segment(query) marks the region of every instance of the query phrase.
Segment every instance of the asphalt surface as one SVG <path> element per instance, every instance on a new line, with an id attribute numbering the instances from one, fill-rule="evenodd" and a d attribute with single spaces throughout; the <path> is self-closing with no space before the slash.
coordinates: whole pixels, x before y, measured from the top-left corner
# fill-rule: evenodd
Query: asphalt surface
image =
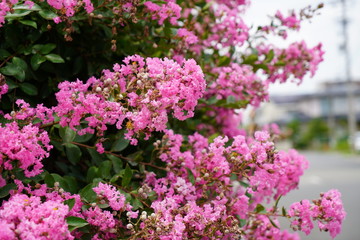
<path id="1" fill-rule="evenodd" d="M 339 153 L 327 152 L 314 152 L 308 151 L 303 153 L 310 163 L 309 168 L 301 179 L 299 189 L 291 192 L 280 200 L 279 206 L 284 206 L 288 208 L 292 202 L 299 201 L 303 199 L 308 199 L 310 200 L 319 198 L 319 192 L 325 192 L 331 189 L 338 189 L 341 193 L 344 206 L 347 215 L 343 225 L 342 232 L 334 239 L 339 240 L 360 240 L 360 155 L 347 155 Z M 328 240 L 332 239 L 328 232 L 319 232 L 317 229 L 317 225 L 314 224 L 314 229 L 310 235 L 301 234 L 301 239 L 310 240 Z M 282 229 L 290 225 L 288 220 L 285 219 L 281 221 Z"/>

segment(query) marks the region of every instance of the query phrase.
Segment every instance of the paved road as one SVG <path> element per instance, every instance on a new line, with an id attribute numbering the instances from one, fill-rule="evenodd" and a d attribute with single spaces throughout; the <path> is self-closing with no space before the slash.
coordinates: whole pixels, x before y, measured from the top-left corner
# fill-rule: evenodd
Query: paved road
<path id="1" fill-rule="evenodd" d="M 325 192 L 331 189 L 336 188 L 341 192 L 345 210 L 348 213 L 343 225 L 342 233 L 335 238 L 337 240 L 360 240 L 360 155 L 346 155 L 338 153 L 320 152 L 302 152 L 310 162 L 310 167 L 305 173 L 301 180 L 299 190 L 294 190 L 281 200 L 280 205 L 288 207 L 292 202 L 299 201 L 303 199 L 309 199 L 309 200 L 318 198 L 320 192 Z M 313 231 L 308 237 L 301 233 L 301 239 L 310 240 L 328 240 L 332 239 L 328 233 L 315 231 L 315 227 Z M 289 223 L 281 221 L 284 228 Z"/>

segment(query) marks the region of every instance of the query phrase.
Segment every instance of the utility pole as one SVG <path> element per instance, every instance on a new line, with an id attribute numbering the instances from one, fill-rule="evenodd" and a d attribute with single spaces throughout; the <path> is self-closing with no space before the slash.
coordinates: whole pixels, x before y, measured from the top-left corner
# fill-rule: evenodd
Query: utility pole
<path id="1" fill-rule="evenodd" d="M 345 77 L 347 88 L 348 111 L 347 117 L 348 127 L 348 133 L 350 141 L 351 150 L 354 151 L 354 135 L 357 130 L 356 121 L 356 115 L 354 107 L 354 90 L 352 85 L 351 72 L 351 61 L 349 52 L 348 35 L 348 24 L 347 11 L 346 0 L 341 0 L 342 8 L 342 17 L 341 22 L 344 40 L 343 44 L 342 49 L 344 53 L 345 61 L 344 60 L 345 68 Z"/>

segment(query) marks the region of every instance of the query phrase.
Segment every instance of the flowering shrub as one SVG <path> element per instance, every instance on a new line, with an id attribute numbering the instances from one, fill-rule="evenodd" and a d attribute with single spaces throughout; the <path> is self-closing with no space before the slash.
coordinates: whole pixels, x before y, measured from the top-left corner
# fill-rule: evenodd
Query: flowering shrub
<path id="1" fill-rule="evenodd" d="M 319 229 L 330 233 L 333 238 L 340 233 L 345 214 L 338 190 L 322 193 L 316 201 L 303 200 L 279 211 L 279 200 L 297 186 L 309 163 L 295 150 L 277 151 L 275 140 L 281 132 L 275 124 L 249 131 L 240 128 L 243 109 L 249 105 L 257 107 L 262 101 L 268 101 L 268 86 L 275 82 L 293 81 L 300 83 L 306 74 L 314 75 L 323 55 L 321 44 L 309 48 L 305 42 L 294 42 L 283 50 L 264 41 L 269 33 L 286 38 L 288 31 L 299 31 L 303 20 L 312 17 L 322 5 L 286 15 L 276 12 L 269 25 L 252 28 L 241 18 L 251 2 L 242 0 L 188 1 L 140 1 L 136 0 L 116 1 L 41 1 L 1 0 L 0 5 L 0 90 L 1 104 L 0 127 L 0 217 L 0 239 L 248 239 L 299 239 L 297 233 L 281 230 L 278 218 L 283 217 L 291 219 L 291 227 L 309 234 L 317 220 Z"/>

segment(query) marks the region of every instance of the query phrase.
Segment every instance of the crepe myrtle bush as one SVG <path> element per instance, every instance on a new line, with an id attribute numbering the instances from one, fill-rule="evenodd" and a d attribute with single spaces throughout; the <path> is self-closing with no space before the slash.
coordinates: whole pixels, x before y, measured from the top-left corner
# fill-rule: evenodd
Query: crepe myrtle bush
<path id="1" fill-rule="evenodd" d="M 311 232 L 315 224 L 333 238 L 340 233 L 345 214 L 339 191 L 332 189 L 313 200 L 304 200 L 280 208 L 280 198 L 298 187 L 300 178 L 308 167 L 308 162 L 296 150 L 278 151 L 275 142 L 281 134 L 279 128 L 273 124 L 251 131 L 240 128 L 242 109 L 250 105 L 257 107 L 261 102 L 268 101 L 268 85 L 291 81 L 300 84 L 305 75 L 314 75 L 323 57 L 322 45 L 309 46 L 304 42 L 293 42 L 283 49 L 266 41 L 269 34 L 284 40 L 290 31 L 300 31 L 302 21 L 317 15 L 321 5 L 287 13 L 276 12 L 266 25 L 251 27 L 242 17 L 250 5 L 248 0 L 178 0 L 150 1 L 128 0 L 50 0 L 44 1 L 0 0 L 0 95 L 1 99 L 0 132 L 0 239 L 7 239 L 270 239 L 300 239 L 296 232 L 281 229 L 278 218 L 286 218 L 294 231 Z"/>

